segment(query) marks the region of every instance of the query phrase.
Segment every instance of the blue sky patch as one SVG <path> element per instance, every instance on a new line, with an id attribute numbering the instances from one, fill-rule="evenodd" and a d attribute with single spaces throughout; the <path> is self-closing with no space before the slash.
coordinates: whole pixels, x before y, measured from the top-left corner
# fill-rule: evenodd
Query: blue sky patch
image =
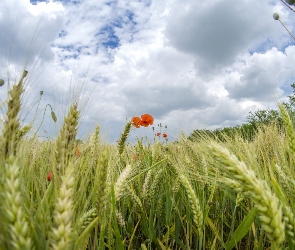
<path id="1" fill-rule="evenodd" d="M 130 11 L 127 11 L 127 16 L 130 22 L 131 20 L 132 24 L 136 25 L 137 24 L 134 20 L 134 13 Z"/>
<path id="2" fill-rule="evenodd" d="M 267 38 L 264 42 L 251 48 L 248 50 L 251 55 L 253 55 L 255 53 L 264 53 L 270 49 L 274 46 L 275 46 L 274 42 L 269 38 Z"/>
<path id="3" fill-rule="evenodd" d="M 55 0 L 54 2 L 68 3 L 77 4 L 81 1 L 79 0 Z M 49 0 L 30 0 L 30 3 L 34 5 L 35 5 L 42 2 L 49 2 Z"/>
<path id="4" fill-rule="evenodd" d="M 113 26 L 109 25 L 105 25 L 107 26 L 103 27 L 97 35 L 102 35 L 106 37 L 102 43 L 103 46 L 109 48 L 113 48 L 111 49 L 118 47 L 120 42 L 119 38 L 115 35 L 114 27 L 119 26 L 115 25 Z"/>
<path id="5" fill-rule="evenodd" d="M 67 35 L 67 32 L 65 30 L 61 30 L 58 35 L 59 37 L 63 37 Z"/>
<path id="6" fill-rule="evenodd" d="M 252 55 L 255 53 L 265 53 L 273 47 L 275 47 L 280 51 L 284 52 L 286 48 L 290 46 L 295 45 L 295 41 L 291 39 L 288 40 L 287 43 L 283 44 L 280 46 L 274 42 L 271 38 L 267 38 L 264 42 L 258 45 L 254 46 L 248 50 L 251 56 Z"/>
<path id="7" fill-rule="evenodd" d="M 35 5 L 39 2 L 48 2 L 45 0 L 46 1 L 42 0 L 44 1 L 40 0 L 30 0 L 30 3 L 34 5 Z"/>

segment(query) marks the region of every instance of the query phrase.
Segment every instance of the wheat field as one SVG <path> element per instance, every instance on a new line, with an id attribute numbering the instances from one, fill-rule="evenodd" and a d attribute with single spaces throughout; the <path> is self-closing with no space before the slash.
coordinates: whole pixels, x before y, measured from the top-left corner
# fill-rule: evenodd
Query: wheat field
<path id="1" fill-rule="evenodd" d="M 190 140 L 184 135 L 176 142 L 163 143 L 159 142 L 144 144 L 139 138 L 136 144 L 127 143 L 131 127 L 148 126 L 152 123 L 149 116 L 143 120 L 133 119 L 127 123 L 117 145 L 102 143 L 98 126 L 87 140 L 81 141 L 76 138 L 81 117 L 81 112 L 78 101 L 70 105 L 68 114 L 63 118 L 63 125 L 57 137 L 53 140 L 40 140 L 37 135 L 29 136 L 28 133 L 32 128 L 28 125 L 22 127 L 19 116 L 22 111 L 21 97 L 24 91 L 23 82 L 27 74 L 25 70 L 19 81 L 10 90 L 7 98 L 5 119 L 2 125 L 1 143 L 0 216 L 0 249 L 145 249 L 258 249 L 295 249 L 294 189 L 295 185 L 294 165 L 295 161 L 295 136 L 292 121 L 283 105 L 279 105 L 285 126 L 282 130 L 273 125 L 261 126 L 252 141 L 244 140 L 239 134 L 219 140 L 203 136 L 201 140 Z M 52 119 L 56 121 L 55 113 L 51 111 Z"/>

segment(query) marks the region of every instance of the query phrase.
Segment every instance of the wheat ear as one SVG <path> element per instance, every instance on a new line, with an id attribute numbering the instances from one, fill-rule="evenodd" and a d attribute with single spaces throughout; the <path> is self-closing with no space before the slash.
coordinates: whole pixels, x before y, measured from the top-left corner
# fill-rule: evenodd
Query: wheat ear
<path id="1" fill-rule="evenodd" d="M 153 178 L 153 180 L 152 184 L 151 184 L 149 189 L 147 190 L 148 192 L 146 194 L 146 198 L 154 197 L 155 196 L 159 186 L 161 179 L 163 176 L 164 169 L 162 168 L 163 169 L 159 169 Z"/>
<path id="2" fill-rule="evenodd" d="M 120 211 L 116 209 L 116 211 L 115 211 L 118 224 L 122 227 L 125 227 L 126 223 L 124 219 L 124 217 Z"/>
<path id="3" fill-rule="evenodd" d="M 64 176 L 63 176 L 58 198 L 55 206 L 54 215 L 54 223 L 55 227 L 52 229 L 51 238 L 51 245 L 53 249 L 61 249 L 59 250 L 67 249 L 71 249 L 73 237 L 72 221 L 73 213 L 73 191 L 75 180 L 73 174 L 73 168 L 71 164 L 67 168 Z"/>
<path id="4" fill-rule="evenodd" d="M 100 138 L 99 139 L 100 131 L 100 126 L 97 125 L 95 131 L 94 136 L 94 140 L 96 146 L 99 142 Z"/>
<path id="5" fill-rule="evenodd" d="M 128 185 L 125 186 L 128 191 L 130 199 L 134 202 L 134 207 L 139 207 L 141 209 L 143 208 L 142 203 L 140 199 L 135 192 L 134 189 L 133 189 Z"/>
<path id="6" fill-rule="evenodd" d="M 249 169 L 244 162 L 239 161 L 236 156 L 230 153 L 227 149 L 216 143 L 211 143 L 210 147 L 212 150 L 212 154 L 216 161 L 218 161 L 229 178 L 224 177 L 224 182 L 225 184 L 246 196 L 250 197 L 254 201 L 256 208 L 257 206 L 259 216 L 262 226 L 268 237 L 277 247 L 284 241 L 285 235 L 282 209 L 276 196 L 271 191 L 267 184 L 257 178 L 253 170 Z"/>
<path id="7" fill-rule="evenodd" d="M 78 224 L 78 228 L 82 231 L 97 217 L 97 209 L 95 208 L 93 208 L 89 210 L 85 213 L 84 213 L 80 219 Z"/>
<path id="8" fill-rule="evenodd" d="M 70 108 L 70 109 L 67 116 L 64 120 L 64 124 L 60 131 L 58 138 L 56 144 L 57 142 L 56 155 L 55 153 L 57 164 L 58 162 L 58 170 L 60 170 L 67 166 L 71 158 L 73 158 L 74 154 L 74 150 L 76 137 L 77 133 L 77 127 L 79 118 L 79 114 L 78 107 L 77 103 L 74 103 Z"/>
<path id="9" fill-rule="evenodd" d="M 26 219 L 22 205 L 23 203 L 21 198 L 20 187 L 20 170 L 18 165 L 14 161 L 11 157 L 5 165 L 5 181 L 3 189 L 3 194 L 4 198 L 3 207 L 4 213 L 7 220 L 8 226 L 8 231 L 11 237 L 10 242 L 13 249 L 32 249 L 32 243 L 31 239 L 29 235 L 29 225 Z"/>
<path id="10" fill-rule="evenodd" d="M 130 165 L 127 165 L 121 173 L 116 182 L 115 185 L 114 189 L 115 193 L 115 197 L 116 201 L 119 201 L 124 194 L 124 190 L 126 186 L 126 182 L 130 175 L 131 175 L 131 171 L 132 169 Z"/>
<path id="11" fill-rule="evenodd" d="M 186 192 L 188 200 L 190 204 L 191 210 L 193 216 L 193 220 L 201 236 L 203 229 L 203 213 L 201 209 L 199 200 L 196 195 L 189 181 L 185 175 L 180 173 L 178 176 L 180 182 L 183 186 Z"/>
<path id="12" fill-rule="evenodd" d="M 150 170 L 146 173 L 148 174 L 146 175 L 142 189 L 142 194 L 141 196 L 144 200 L 147 197 L 150 183 L 152 179 L 152 170 Z"/>
<path id="13" fill-rule="evenodd" d="M 26 76 L 28 72 L 24 71 L 22 76 L 18 84 L 14 85 L 10 91 L 9 90 L 9 95 L 8 108 L 6 114 L 6 119 L 4 123 L 3 130 L 2 146 L 3 154 L 5 159 L 8 159 L 11 154 L 15 155 L 16 153 L 16 147 L 17 149 L 19 139 L 22 133 L 20 131 L 20 127 L 19 114 L 21 106 L 21 96 L 24 90 L 23 87 L 23 80 Z"/>
<path id="14" fill-rule="evenodd" d="M 286 234 L 288 234 L 293 243 L 294 245 L 295 243 L 295 221 L 293 212 L 292 212 L 290 207 L 286 205 L 283 205 L 283 217 L 285 224 Z"/>
<path id="15" fill-rule="evenodd" d="M 293 126 L 289 115 L 284 105 L 283 104 L 279 104 L 279 108 L 282 115 L 283 120 L 285 127 L 286 132 L 290 150 L 293 157 L 293 163 L 295 163 L 295 134 Z"/>
<path id="16" fill-rule="evenodd" d="M 131 122 L 128 122 L 125 127 L 124 132 L 122 134 L 118 143 L 118 151 L 120 156 L 121 156 L 124 150 L 126 141 L 130 131 L 131 127 Z"/>

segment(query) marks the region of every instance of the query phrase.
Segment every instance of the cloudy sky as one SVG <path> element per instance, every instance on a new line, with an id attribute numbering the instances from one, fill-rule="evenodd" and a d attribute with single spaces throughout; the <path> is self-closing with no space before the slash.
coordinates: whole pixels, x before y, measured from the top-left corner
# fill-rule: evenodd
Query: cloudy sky
<path id="1" fill-rule="evenodd" d="M 0 77 L 11 83 L 18 79 L 24 66 L 29 72 L 26 82 L 26 93 L 23 97 L 24 110 L 22 119 L 24 123 L 32 121 L 37 109 L 34 124 L 36 131 L 40 125 L 46 105 L 50 104 L 58 117 L 57 125 L 50 118 L 50 107 L 48 106 L 41 128 L 38 133 L 41 137 L 54 138 L 58 132 L 63 118 L 72 102 L 78 98 L 82 111 L 79 136 L 83 138 L 93 132 L 96 125 L 100 125 L 102 134 L 106 141 L 115 142 L 124 128 L 126 122 L 134 116 L 149 113 L 155 118 L 155 129 L 149 128 L 132 129 L 130 139 L 145 136 L 152 139 L 155 132 L 166 132 L 171 141 L 177 139 L 183 130 L 188 136 L 194 129 L 213 129 L 244 124 L 249 111 L 276 107 L 276 102 L 284 100 L 292 91 L 290 84 L 295 81 L 295 43 L 279 21 L 275 21 L 272 16 L 274 12 L 279 13 L 282 21 L 294 34 L 295 13 L 291 11 L 278 0 L 213 0 L 209 1 L 199 0 L 70 0 L 51 1 L 21 0 L 0 0 Z M 8 83 L 0 89 L 1 102 L 5 99 Z M 44 93 L 38 106 L 40 91 Z"/>

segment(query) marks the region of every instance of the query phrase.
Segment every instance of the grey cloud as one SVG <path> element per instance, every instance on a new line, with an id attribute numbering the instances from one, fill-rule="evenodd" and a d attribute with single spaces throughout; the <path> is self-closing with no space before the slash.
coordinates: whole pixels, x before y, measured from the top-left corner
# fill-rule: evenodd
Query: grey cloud
<path id="1" fill-rule="evenodd" d="M 197 81 L 185 87 L 179 86 L 171 86 L 167 87 L 159 85 L 158 87 L 140 86 L 137 88 L 125 88 L 123 91 L 128 101 L 132 106 L 136 106 L 138 108 L 138 112 L 148 112 L 152 114 L 156 117 L 161 117 L 169 113 L 174 110 L 180 110 L 184 111 L 195 108 L 202 108 L 210 106 L 214 104 L 214 102 L 206 92 L 200 84 L 197 88 Z M 196 83 L 196 88 L 191 86 Z"/>
<path id="2" fill-rule="evenodd" d="M 188 111 L 174 111 L 171 121 L 172 125 L 177 121 L 178 125 L 178 129 L 175 127 L 176 132 L 180 127 L 184 130 L 189 130 L 190 134 L 194 129 L 214 129 L 226 127 L 239 125 L 246 122 L 246 117 L 248 114 L 249 110 L 242 108 L 239 102 L 231 100 L 226 97 L 224 98 L 216 98 L 216 104 L 210 107 L 200 109 L 196 108 Z"/>
<path id="3" fill-rule="evenodd" d="M 11 62 L 21 64 L 26 60 L 33 61 L 36 56 L 39 56 L 43 60 L 48 61 L 53 58 L 54 55 L 51 50 L 50 44 L 58 35 L 58 33 L 62 27 L 63 23 L 63 15 L 62 11 L 57 11 L 55 17 L 50 16 L 45 13 L 41 15 L 35 16 L 29 12 L 24 3 L 13 0 L 11 1 L 1 1 L 0 6 L 0 31 L 1 35 L 0 44 L 0 58 L 9 58 Z"/>
<path id="4" fill-rule="evenodd" d="M 206 6 L 202 6 L 202 1 L 192 4 L 187 11 L 183 10 L 182 11 L 176 10 L 172 11 L 165 32 L 170 44 L 179 50 L 189 53 L 193 53 L 196 57 L 196 61 L 197 67 L 207 71 L 212 70 L 221 65 L 232 63 L 238 54 L 244 50 L 245 51 L 250 44 L 260 39 L 265 39 L 266 35 L 271 33 L 269 24 L 272 20 L 272 13 L 270 7 L 265 3 L 261 3 L 258 1 L 247 1 L 223 0 Z"/>
<path id="5" fill-rule="evenodd" d="M 228 90 L 230 98 L 239 99 L 247 98 L 251 100 L 258 100 L 262 101 L 263 100 L 270 99 L 270 97 L 275 95 L 278 91 L 278 87 L 276 85 L 278 79 L 272 77 L 272 75 L 261 72 L 259 68 L 253 69 L 252 69 L 247 72 L 244 76 L 239 79 L 238 81 L 231 84 L 227 83 L 225 84 L 225 88 Z"/>
<path id="6" fill-rule="evenodd" d="M 224 87 L 229 92 L 229 97 L 237 100 L 246 99 L 257 101 L 264 101 L 274 99 L 276 95 L 281 95 L 283 91 L 279 88 L 280 83 L 279 79 L 281 70 L 286 60 L 286 56 L 281 52 L 277 51 L 277 49 L 273 49 L 263 54 L 255 54 L 250 58 L 247 61 L 244 67 L 240 68 L 239 77 L 236 77 L 225 82 Z"/>

